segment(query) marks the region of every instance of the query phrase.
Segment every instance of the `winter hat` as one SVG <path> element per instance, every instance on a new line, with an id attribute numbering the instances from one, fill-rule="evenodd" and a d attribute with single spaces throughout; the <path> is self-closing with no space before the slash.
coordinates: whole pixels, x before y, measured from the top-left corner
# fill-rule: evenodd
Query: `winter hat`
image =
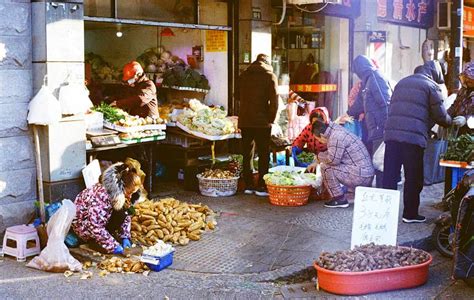
<path id="1" fill-rule="evenodd" d="M 129 166 L 121 162 L 112 165 L 105 170 L 101 177 L 101 182 L 104 187 L 107 191 L 109 195 L 114 210 L 121 210 L 124 206 L 126 202 L 125 191 L 125 186 L 124 177 L 130 170 Z"/>
<path id="2" fill-rule="evenodd" d="M 465 64 L 463 72 L 461 74 L 469 78 L 470 79 L 474 79 L 474 62 L 470 62 Z"/>
<path id="3" fill-rule="evenodd" d="M 316 109 L 311 113 L 312 133 L 317 136 L 320 136 L 325 133 L 327 128 L 328 128 L 329 122 L 328 114 L 327 113 L 327 109 L 324 107 L 320 107 Z"/>

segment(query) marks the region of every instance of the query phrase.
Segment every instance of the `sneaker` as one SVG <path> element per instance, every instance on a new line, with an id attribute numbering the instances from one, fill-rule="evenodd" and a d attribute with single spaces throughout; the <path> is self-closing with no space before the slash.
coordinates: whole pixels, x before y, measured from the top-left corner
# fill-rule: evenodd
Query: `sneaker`
<path id="1" fill-rule="evenodd" d="M 251 195 L 255 193 L 256 191 L 253 189 L 249 188 L 244 190 L 244 194 Z"/>
<path id="2" fill-rule="evenodd" d="M 340 199 L 336 199 L 328 201 L 324 203 L 324 206 L 330 208 L 345 208 L 349 207 L 349 202 L 344 198 Z"/>
<path id="3" fill-rule="evenodd" d="M 402 219 L 404 223 L 422 223 L 426 222 L 426 218 L 424 216 L 418 215 L 416 217 L 412 218 L 407 218 L 403 217 Z"/>
<path id="4" fill-rule="evenodd" d="M 259 188 L 255 193 L 256 195 L 261 197 L 265 197 L 269 196 L 268 190 L 265 188 Z"/>

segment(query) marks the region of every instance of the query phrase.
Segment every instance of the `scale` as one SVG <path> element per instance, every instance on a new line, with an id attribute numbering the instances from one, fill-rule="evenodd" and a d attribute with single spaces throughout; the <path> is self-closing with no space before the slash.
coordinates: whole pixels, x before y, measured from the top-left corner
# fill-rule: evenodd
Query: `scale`
<path id="1" fill-rule="evenodd" d="M 99 129 L 101 130 L 87 131 L 86 133 L 88 138 L 91 142 L 94 147 L 114 146 L 115 145 L 120 144 L 122 143 L 120 139 L 117 134 L 117 131 L 106 129 Z"/>

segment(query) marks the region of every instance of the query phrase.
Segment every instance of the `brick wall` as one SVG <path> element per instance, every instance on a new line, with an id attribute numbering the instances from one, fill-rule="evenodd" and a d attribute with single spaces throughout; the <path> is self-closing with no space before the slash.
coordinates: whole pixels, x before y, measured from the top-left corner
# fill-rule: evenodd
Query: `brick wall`
<path id="1" fill-rule="evenodd" d="M 19 0 L 0 0 L 0 237 L 2 237 L 6 226 L 27 222 L 32 215 L 34 202 L 36 198 L 36 177 L 34 151 L 31 135 L 26 120 L 29 102 L 32 95 L 32 60 L 31 15 L 31 1 Z"/>

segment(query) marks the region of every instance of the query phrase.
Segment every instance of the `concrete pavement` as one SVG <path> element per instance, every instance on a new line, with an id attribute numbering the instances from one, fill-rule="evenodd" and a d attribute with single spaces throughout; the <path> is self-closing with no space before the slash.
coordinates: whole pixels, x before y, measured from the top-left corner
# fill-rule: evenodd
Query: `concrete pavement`
<path id="1" fill-rule="evenodd" d="M 171 299 L 253 299 L 332 298 L 337 296 L 315 290 L 315 271 L 310 267 L 321 251 L 331 251 L 349 248 L 352 219 L 352 207 L 345 209 L 325 209 L 322 202 L 310 202 L 307 206 L 291 208 L 271 206 L 266 198 L 243 195 L 219 199 L 204 197 L 193 192 L 184 191 L 175 186 L 167 186 L 160 191 L 161 196 L 172 196 L 180 200 L 196 203 L 205 203 L 219 213 L 217 230 L 203 235 L 202 240 L 176 250 L 174 264 L 168 269 L 158 273 L 151 273 L 146 277 L 142 275 L 111 274 L 103 278 L 99 277 L 97 269 L 92 279 L 81 280 L 79 274 L 66 279 L 62 274 L 51 274 L 25 268 L 23 264 L 7 258 L 0 265 L 0 298 L 14 299 L 35 298 L 126 298 L 130 297 L 163 299 L 167 296 Z M 451 261 L 432 252 L 434 258 L 427 285 L 413 289 L 374 294 L 361 298 L 376 299 L 398 298 L 409 299 L 474 299 L 474 289 L 470 289 L 462 282 L 454 282 L 449 279 Z M 398 244 L 418 246 L 427 250 L 432 249 L 429 239 L 433 226 L 432 222 L 441 212 L 431 207 L 442 197 L 442 184 L 424 188 L 421 213 L 427 216 L 428 224 L 399 224 Z"/>

